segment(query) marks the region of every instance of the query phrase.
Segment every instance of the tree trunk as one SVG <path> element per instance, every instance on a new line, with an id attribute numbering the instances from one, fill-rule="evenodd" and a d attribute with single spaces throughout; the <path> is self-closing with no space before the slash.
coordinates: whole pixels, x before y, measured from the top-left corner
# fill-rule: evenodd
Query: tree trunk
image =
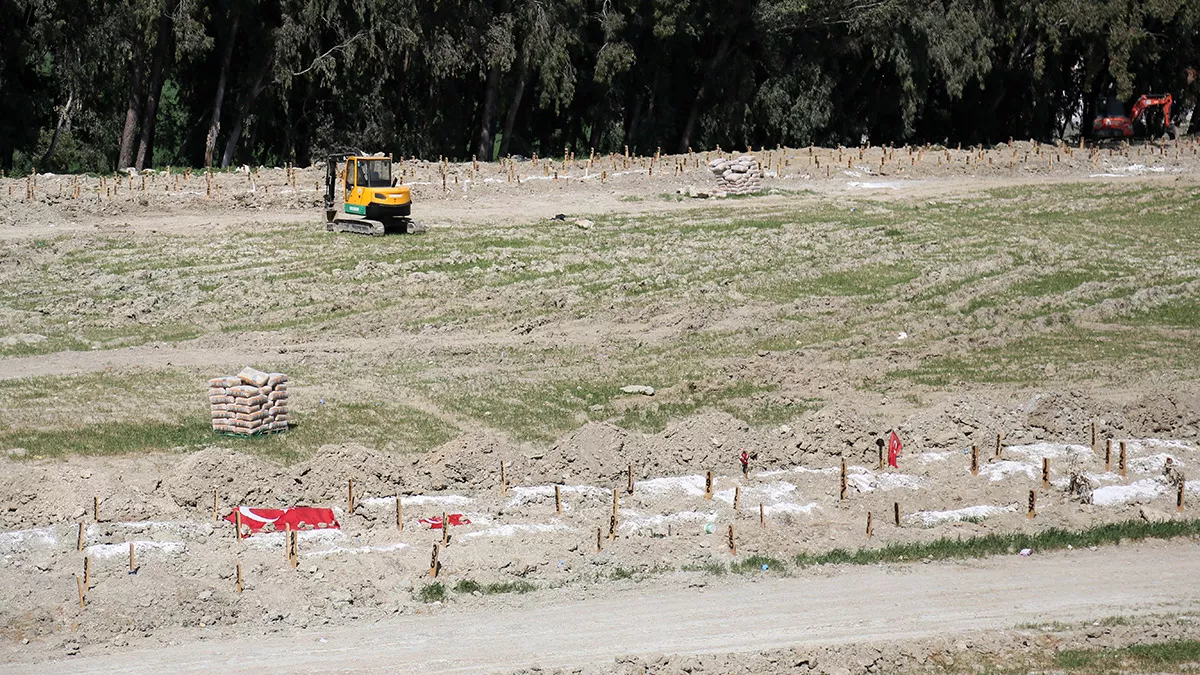
<path id="1" fill-rule="evenodd" d="M 527 54 L 522 54 L 517 83 L 513 93 L 513 97 L 508 108 L 503 126 L 501 143 L 499 151 L 499 156 L 506 156 L 509 151 L 514 123 L 522 100 L 530 69 L 529 60 Z"/>
<path id="2" fill-rule="evenodd" d="M 213 157 L 220 126 L 221 111 L 226 88 L 228 70 L 231 64 L 233 49 L 237 35 L 240 17 L 235 7 L 227 41 L 222 56 L 218 81 L 214 95 L 213 104 L 206 144 L 205 157 L 205 166 L 211 168 L 213 164 Z"/>
<path id="3" fill-rule="evenodd" d="M 493 141 L 491 134 L 491 124 L 495 115 L 501 71 L 499 64 L 494 64 L 489 70 L 477 144 L 476 154 L 480 161 L 492 161 Z"/>
<path id="4" fill-rule="evenodd" d="M 255 101 L 268 84 L 267 76 L 270 72 L 273 61 L 273 51 L 263 61 L 251 89 L 247 92 L 242 101 L 222 155 L 221 167 L 226 168 L 230 165 L 244 129 L 244 122 L 253 106 Z"/>
<path id="5" fill-rule="evenodd" d="M 140 138 L 134 167 L 140 171 L 145 168 L 147 159 L 153 161 L 152 157 L 147 157 L 153 142 L 159 100 L 163 84 L 167 58 L 171 50 L 173 13 L 178 9 L 180 0 L 164 0 L 162 13 L 159 18 L 155 49 L 142 117 Z"/>
<path id="6" fill-rule="evenodd" d="M 144 57 L 145 45 L 139 30 L 139 36 L 134 43 L 130 67 L 130 79 L 126 113 L 124 125 L 119 143 L 118 169 L 128 168 L 133 165 L 135 145 L 138 128 L 138 123 L 143 103 L 143 85 Z"/>
<path id="7" fill-rule="evenodd" d="M 737 26 L 731 26 L 724 35 L 706 70 L 690 110 L 680 142 L 678 152 L 684 155 L 688 151 L 697 122 L 702 102 L 708 83 L 714 75 L 716 71 L 727 55 Z"/>
<path id="8" fill-rule="evenodd" d="M 42 158 L 39 166 L 43 168 L 47 167 L 56 149 L 62 129 L 69 121 L 74 100 L 73 91 L 68 97 L 68 99 L 60 115 L 52 135 L 50 142 L 46 151 Z"/>

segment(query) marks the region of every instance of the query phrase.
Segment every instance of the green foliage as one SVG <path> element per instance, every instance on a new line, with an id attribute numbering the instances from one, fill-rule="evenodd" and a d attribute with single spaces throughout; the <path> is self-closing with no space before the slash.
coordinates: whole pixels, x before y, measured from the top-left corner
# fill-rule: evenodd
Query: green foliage
<path id="1" fill-rule="evenodd" d="M 857 550 L 836 549 L 818 554 L 800 553 L 795 558 L 795 563 L 802 567 L 824 564 L 866 564 L 889 563 L 927 559 L 933 560 L 975 558 L 1015 553 L 1026 547 L 1038 552 L 1118 543 L 1124 540 L 1163 539 L 1178 537 L 1194 537 L 1200 535 L 1200 519 L 1151 523 L 1143 520 L 1132 520 L 1096 526 L 1079 530 L 1052 528 L 1031 534 L 1013 533 L 993 533 L 962 539 L 943 538 L 928 542 L 889 544 L 883 547 Z"/>
<path id="2" fill-rule="evenodd" d="M 442 582 L 436 582 L 423 586 L 418 592 L 418 598 L 423 602 L 428 603 L 445 601 L 446 595 L 446 588 Z"/>
<path id="3" fill-rule="evenodd" d="M 494 152 L 557 156 L 565 147 L 585 152 L 678 150 L 784 144 L 934 141 L 999 142 L 1010 137 L 1054 139 L 1081 113 L 1086 121 L 1097 96 L 1111 92 L 1127 104 L 1142 91 L 1173 91 L 1186 108 L 1197 92 L 1187 81 L 1187 67 L 1200 63 L 1200 8 L 1187 0 L 1073 2 L 1069 0 L 990 2 L 891 0 L 746 0 L 733 6 L 714 0 L 645 3 L 575 0 L 490 3 L 429 0 L 287 0 L 282 3 L 160 0 L 39 2 L 18 0 L 0 5 L 0 22 L 21 28 L 0 47 L 0 169 L 105 170 L 114 168 L 127 111 L 134 113 L 133 133 L 147 130 L 149 164 L 201 165 L 214 108 L 218 111 L 217 159 L 223 163 L 308 163 L 333 148 L 360 146 L 407 156 L 489 157 Z M 160 104 L 152 117 L 143 102 L 156 95 Z M 222 56 L 230 48 L 235 56 L 226 67 Z"/>
<path id="4" fill-rule="evenodd" d="M 476 592 L 482 592 L 482 586 L 473 580 L 467 579 L 462 579 L 457 582 L 454 587 L 454 591 L 459 593 L 468 594 Z"/>

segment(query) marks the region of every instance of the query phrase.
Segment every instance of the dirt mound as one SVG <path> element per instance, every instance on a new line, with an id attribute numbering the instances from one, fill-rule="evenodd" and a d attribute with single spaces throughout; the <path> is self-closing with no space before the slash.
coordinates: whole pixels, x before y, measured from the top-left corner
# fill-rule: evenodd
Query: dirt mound
<path id="1" fill-rule="evenodd" d="M 266 464 L 257 458 L 228 448 L 211 447 L 189 455 L 177 463 L 173 470 L 163 479 L 163 487 L 177 506 L 190 509 L 211 505 L 213 489 L 219 490 L 219 500 L 223 503 L 255 504 L 266 505 L 279 498 L 278 487 L 283 483 L 281 469 Z M 291 506 L 280 500 L 280 506 Z"/>
<path id="2" fill-rule="evenodd" d="M 1091 424 L 1095 422 L 1098 436 L 1112 435 L 1125 428 L 1125 417 L 1121 411 L 1107 404 L 1100 402 L 1081 392 L 1072 391 L 1068 393 L 1054 392 L 1034 397 L 1027 405 L 1026 425 L 1039 439 L 1044 438 L 1090 442 Z"/>
<path id="3" fill-rule="evenodd" d="M 829 458 L 844 457 L 849 461 L 870 462 L 877 458 L 875 439 L 881 437 L 891 426 L 879 419 L 865 417 L 857 411 L 845 406 L 831 405 L 803 417 L 800 421 L 795 447 L 818 464 L 825 465 L 830 463 Z"/>
<path id="4" fill-rule="evenodd" d="M 1021 415 L 1016 411 L 967 397 L 956 397 L 907 417 L 897 428 L 907 447 L 917 451 L 927 448 L 932 449 L 962 448 L 973 444 L 982 447 L 991 447 L 998 432 L 1008 438 L 1011 430 L 1023 429 Z"/>
<path id="5" fill-rule="evenodd" d="M 1125 406 L 1123 411 L 1130 434 L 1149 436 L 1164 434 L 1182 438 L 1196 438 L 1200 425 L 1200 396 L 1192 395 L 1155 393 L 1140 398 Z"/>
<path id="6" fill-rule="evenodd" d="M 627 446 L 632 437 L 630 433 L 611 424 L 600 422 L 589 422 L 556 443 L 543 460 L 547 466 L 547 480 L 561 480 L 565 482 L 598 482 L 602 484 L 617 480 L 630 462 L 634 462 L 640 472 L 645 459 L 642 454 L 635 458 L 626 452 Z"/>
<path id="7" fill-rule="evenodd" d="M 418 458 L 415 463 L 413 480 L 415 486 L 436 491 L 451 489 L 476 488 L 498 484 L 499 463 L 504 460 L 507 471 L 510 467 L 518 471 L 528 470 L 515 461 L 521 454 L 520 449 L 497 435 L 480 432 L 473 432 L 452 439 Z"/>
<path id="8" fill-rule="evenodd" d="M 390 496 L 402 491 L 405 485 L 405 476 L 411 473 L 413 458 L 355 444 L 323 445 L 314 456 L 288 470 L 292 484 L 286 487 L 284 496 L 293 502 L 325 503 L 343 501 L 347 498 L 347 479 L 354 478 L 356 496 Z"/>

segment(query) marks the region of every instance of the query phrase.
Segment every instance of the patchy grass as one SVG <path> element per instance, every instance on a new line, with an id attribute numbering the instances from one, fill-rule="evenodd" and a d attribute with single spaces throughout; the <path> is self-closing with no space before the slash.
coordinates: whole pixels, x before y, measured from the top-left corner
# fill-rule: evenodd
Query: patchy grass
<path id="1" fill-rule="evenodd" d="M 509 593 L 524 594 L 536 590 L 536 586 L 529 582 L 522 580 L 514 580 L 516 581 L 496 582 L 483 586 L 482 590 L 485 595 L 493 595 Z"/>
<path id="2" fill-rule="evenodd" d="M 698 572 L 707 574 L 713 576 L 725 576 L 729 571 L 729 567 L 725 563 L 711 560 L 706 562 L 696 563 L 689 563 L 681 566 L 681 570 L 687 572 Z"/>
<path id="3" fill-rule="evenodd" d="M 1132 645 L 1124 648 L 1112 649 L 1064 650 L 1055 655 L 1054 665 L 1065 670 L 1092 673 L 1171 672 L 1200 672 L 1200 640 L 1180 640 L 1174 641 Z"/>
<path id="4" fill-rule="evenodd" d="M 104 372 L 87 375 L 0 381 L 0 423 L 0 446 L 25 448 L 30 458 L 72 455 L 111 455 L 170 450 L 190 451 L 218 443 L 287 462 L 304 457 L 312 449 L 331 443 L 356 441 L 370 446 L 401 451 L 426 450 L 446 441 L 458 432 L 457 428 L 426 412 L 391 401 L 359 402 L 330 402 L 305 410 L 291 412 L 292 428 L 289 432 L 249 437 L 224 436 L 212 432 L 202 377 L 182 371 L 138 371 L 125 375 Z M 187 401 L 172 408 L 150 405 L 155 401 Z M 70 414 L 69 410 L 88 410 L 87 416 Z M 308 379 L 293 377 L 293 384 Z"/>
<path id="5" fill-rule="evenodd" d="M 1082 547 L 1112 544 L 1125 540 L 1164 539 L 1179 537 L 1192 537 L 1200 535 L 1200 519 L 1156 523 L 1134 520 L 1096 526 L 1080 530 L 1068 530 L 1052 528 L 1032 534 L 1010 533 L 993 533 L 962 539 L 943 538 L 930 542 L 890 544 L 881 548 L 852 550 L 838 549 L 816 554 L 802 553 L 796 556 L 795 563 L 801 567 L 824 564 L 876 564 L 931 559 L 935 560 L 973 558 L 1016 553 L 1026 547 L 1038 552 L 1064 549 L 1068 546 Z"/>
<path id="6" fill-rule="evenodd" d="M 760 290 L 761 294 L 775 302 L 788 302 L 811 296 L 880 296 L 896 286 L 910 282 L 919 276 L 919 271 L 910 263 L 864 264 L 851 269 L 830 271 L 813 278 L 790 281 L 785 280 Z"/>
<path id="7" fill-rule="evenodd" d="M 740 574 L 770 572 L 782 574 L 787 572 L 787 564 L 783 561 L 773 557 L 762 555 L 754 555 L 730 564 L 730 571 Z M 764 565 L 768 566 L 766 570 L 762 569 Z"/>

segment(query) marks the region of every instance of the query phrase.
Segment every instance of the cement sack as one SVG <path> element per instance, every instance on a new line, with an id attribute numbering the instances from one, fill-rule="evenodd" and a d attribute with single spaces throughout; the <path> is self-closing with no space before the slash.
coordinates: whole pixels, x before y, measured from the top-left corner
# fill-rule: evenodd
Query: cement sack
<path id="1" fill-rule="evenodd" d="M 247 366 L 241 371 L 237 375 L 244 384 L 253 385 L 257 387 L 261 387 L 267 384 L 270 376 L 266 373 Z"/>
<path id="2" fill-rule="evenodd" d="M 209 380 L 209 386 L 212 387 L 226 388 L 242 384 L 242 381 L 237 376 L 231 376 L 229 377 L 220 377 Z"/>
<path id="3" fill-rule="evenodd" d="M 228 394 L 232 396 L 247 397 L 255 396 L 259 395 L 259 387 L 248 385 L 239 385 L 228 389 Z"/>

